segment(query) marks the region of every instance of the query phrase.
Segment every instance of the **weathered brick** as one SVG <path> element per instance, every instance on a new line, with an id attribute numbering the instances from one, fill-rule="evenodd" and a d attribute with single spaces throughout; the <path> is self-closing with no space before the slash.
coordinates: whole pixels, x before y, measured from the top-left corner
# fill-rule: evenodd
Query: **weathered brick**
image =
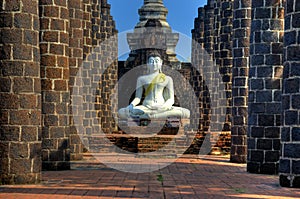
<path id="1" fill-rule="evenodd" d="M 29 142 L 38 141 L 38 128 L 36 127 L 28 126 L 24 126 L 23 128 L 22 126 L 21 133 L 21 141 L 25 142 Z"/>
<path id="2" fill-rule="evenodd" d="M 6 1 L 6 3 L 4 9 L 6 11 L 20 11 L 21 5 L 21 1 L 19 0 L 12 0 L 10 1 Z"/>
<path id="3" fill-rule="evenodd" d="M 34 87 L 33 83 L 33 79 L 28 77 L 23 78 L 21 77 L 17 77 L 13 79 L 13 91 L 17 93 L 22 92 L 32 92 L 34 90 L 33 85 Z"/>
<path id="4" fill-rule="evenodd" d="M 14 26 L 17 28 L 31 29 L 32 27 L 32 19 L 31 15 L 22 13 L 18 14 L 17 12 L 14 16 Z"/>

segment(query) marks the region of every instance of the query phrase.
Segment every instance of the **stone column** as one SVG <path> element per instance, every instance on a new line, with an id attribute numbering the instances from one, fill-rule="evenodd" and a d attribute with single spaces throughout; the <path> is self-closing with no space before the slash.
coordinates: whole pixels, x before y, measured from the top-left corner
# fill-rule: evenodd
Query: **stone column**
<path id="1" fill-rule="evenodd" d="M 41 96 L 40 73 L 39 62 L 40 64 L 39 41 L 39 29 L 38 0 L 2 0 L 0 7 L 0 30 L 1 34 L 0 39 L 0 105 L 0 184 L 20 184 L 39 183 L 41 179 Z"/>
<path id="2" fill-rule="evenodd" d="M 90 111 L 89 102 L 89 96 L 86 94 L 91 92 L 90 89 L 91 89 L 89 73 L 84 70 L 89 70 L 92 66 L 92 60 L 90 59 L 91 55 L 90 54 L 92 51 L 92 0 L 84 0 L 82 1 L 83 5 L 83 38 L 83 57 L 82 82 L 83 90 L 82 88 L 83 100 L 83 112 L 82 116 L 83 124 L 84 129 L 83 132 L 84 135 L 93 133 L 92 132 L 92 121 L 91 117 L 85 117 L 91 115 Z M 83 147 L 87 147 L 89 146 L 85 146 Z"/>
<path id="3" fill-rule="evenodd" d="M 68 83 L 69 79 L 69 19 L 68 0 L 62 0 L 60 1 L 40 1 L 40 19 L 41 29 L 40 33 L 41 65 L 42 91 L 42 109 L 43 113 L 42 144 L 42 148 L 43 169 L 48 170 L 53 170 L 70 169 L 69 123 L 69 106 L 70 96 Z"/>
<path id="4" fill-rule="evenodd" d="M 248 100 L 248 74 L 250 62 L 249 56 L 250 40 L 251 18 L 251 0 L 234 0 L 233 27 L 233 58 L 232 81 L 232 117 L 231 140 L 231 154 L 230 158 L 231 162 L 241 163 L 245 163 L 247 158 L 247 126 L 248 108 L 247 104 Z"/>
<path id="5" fill-rule="evenodd" d="M 100 25 L 101 39 L 102 43 L 101 44 L 101 48 L 102 52 L 106 52 L 101 54 L 101 60 L 103 61 L 102 66 L 106 68 L 101 79 L 102 83 L 102 96 L 104 95 L 106 97 L 101 97 L 100 101 L 102 106 L 101 113 L 100 117 L 102 118 L 101 126 L 103 131 L 107 133 L 111 133 L 118 130 L 116 121 L 114 121 L 113 115 L 117 115 L 118 107 L 117 99 L 113 99 L 112 96 L 116 93 L 115 86 L 117 82 L 118 78 L 118 44 L 117 31 L 115 27 L 115 22 L 112 17 L 110 13 L 111 5 L 107 3 L 107 0 L 101 0 L 101 16 L 102 16 Z"/>
<path id="6" fill-rule="evenodd" d="M 211 103 L 210 92 L 207 87 L 206 83 L 212 81 L 212 71 L 211 67 L 213 63 L 213 59 L 214 39 L 214 0 L 208 0 L 207 5 L 203 8 L 205 9 L 204 28 L 204 47 L 205 53 L 204 58 L 205 60 L 203 64 L 203 73 L 204 78 L 203 89 L 202 93 L 203 93 L 203 128 L 205 132 L 207 132 L 210 126 L 211 114 Z"/>
<path id="7" fill-rule="evenodd" d="M 278 170 L 278 166 L 280 147 L 281 108 L 281 79 L 283 67 L 282 62 L 283 45 L 282 41 L 283 33 L 283 23 L 284 11 L 283 4 L 284 0 L 276 0 L 272 1 L 266 0 L 252 0 L 252 17 L 250 45 L 250 58 L 248 112 L 248 144 L 247 171 L 253 173 L 277 174 Z"/>
<path id="8" fill-rule="evenodd" d="M 222 131 L 227 132 L 231 132 L 231 122 L 232 92 L 232 65 L 233 61 L 232 56 L 232 38 L 233 8 L 233 0 L 227 0 L 225 1 L 221 1 L 220 10 L 221 8 L 220 17 L 220 36 L 219 34 L 220 39 L 218 44 L 220 49 L 220 58 L 219 63 L 220 68 L 219 68 L 222 79 L 224 86 L 226 96 L 224 96 L 224 102 L 226 101 L 221 109 L 220 113 L 226 117 L 224 118 L 219 117 L 218 119 L 220 123 L 224 122 Z"/>
<path id="9" fill-rule="evenodd" d="M 81 104 L 76 103 L 82 101 L 82 87 L 81 74 L 80 68 L 82 68 L 83 62 L 83 4 L 81 0 L 73 0 L 69 2 L 70 29 L 69 32 L 69 61 L 70 73 L 69 86 L 71 97 L 71 102 L 69 110 L 70 112 L 70 155 L 71 160 L 81 160 L 82 158 L 83 146 L 81 141 L 79 135 L 83 133 L 82 124 L 82 118 Z"/>
<path id="10" fill-rule="evenodd" d="M 219 69 L 221 65 L 221 52 L 220 54 L 221 49 L 220 45 L 221 41 L 220 42 L 221 26 L 221 0 L 215 0 L 214 3 L 214 12 L 213 33 L 213 59 L 214 63 L 212 63 L 216 66 L 215 68 Z M 218 134 L 222 131 L 222 127 L 223 123 L 219 123 L 219 114 L 218 114 L 220 111 L 217 104 L 218 102 L 218 90 L 217 86 L 210 91 L 211 105 L 211 122 L 215 123 L 214 124 L 212 129 L 211 127 L 211 131 Z M 219 82 L 223 80 L 218 79 L 218 75 L 216 74 L 220 71 L 213 71 L 210 66 L 210 68 L 206 67 L 210 74 L 211 78 L 211 85 L 219 85 Z"/>
<path id="11" fill-rule="evenodd" d="M 202 71 L 198 71 L 202 69 L 203 65 L 203 58 L 204 36 L 204 20 L 205 12 L 203 7 L 199 7 L 201 8 L 198 8 L 198 16 L 199 17 L 195 18 L 194 24 L 194 28 L 192 31 L 192 61 L 191 59 L 192 65 L 192 73 L 191 78 L 192 76 L 191 82 L 194 89 L 195 94 L 198 98 L 198 102 L 193 102 L 191 103 L 196 103 L 199 108 L 196 113 L 192 115 L 191 120 L 191 124 L 195 124 L 199 123 L 199 127 L 197 127 L 200 132 L 204 132 L 203 125 L 204 120 L 203 118 L 204 114 L 203 97 L 203 84 Z M 199 113 L 200 118 L 196 116 L 198 116 Z"/>
<path id="12" fill-rule="evenodd" d="M 300 4 L 298 0 L 287 0 L 285 6 L 285 23 L 284 46 L 284 61 L 283 84 L 282 105 L 283 127 L 281 131 L 281 149 L 279 171 L 280 181 L 280 185 L 286 187 L 295 187 L 300 188 L 300 142 L 300 127 L 299 111 L 300 107 L 300 87 L 299 89 L 300 81 L 300 58 L 299 54 L 300 50 Z"/>

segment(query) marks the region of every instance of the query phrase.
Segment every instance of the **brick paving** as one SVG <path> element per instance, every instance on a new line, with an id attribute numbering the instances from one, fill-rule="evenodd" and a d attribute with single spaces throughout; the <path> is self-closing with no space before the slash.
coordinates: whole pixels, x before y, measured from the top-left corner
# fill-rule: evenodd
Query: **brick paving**
<path id="1" fill-rule="evenodd" d="M 38 185 L 28 185 L 0 186 L 0 198 L 19 198 L 24 199 L 41 198 L 45 199 L 52 198 L 58 199 L 63 198 L 100 198 L 104 199 L 109 198 L 118 198 L 122 199 L 129 198 L 153 198 L 157 199 L 162 198 L 180 199 L 205 198 L 300 198 L 300 189 L 284 188 L 279 186 L 278 176 L 274 175 L 251 174 L 246 172 L 246 164 L 229 163 L 228 157 L 220 156 L 207 156 L 199 158 L 198 156 L 190 155 L 184 155 L 174 163 L 160 170 L 148 173 L 137 174 L 118 171 L 107 167 L 100 163 L 90 162 L 74 165 L 74 170 L 58 171 L 44 171 L 42 174 L 42 183 Z"/>

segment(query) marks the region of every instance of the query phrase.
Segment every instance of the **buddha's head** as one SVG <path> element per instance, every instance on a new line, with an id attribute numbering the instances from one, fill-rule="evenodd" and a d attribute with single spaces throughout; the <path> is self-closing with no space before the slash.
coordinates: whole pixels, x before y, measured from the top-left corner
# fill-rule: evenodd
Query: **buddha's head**
<path id="1" fill-rule="evenodd" d="M 147 65 L 149 73 L 160 72 L 162 71 L 162 64 L 163 62 L 160 54 L 156 52 L 152 52 L 154 53 L 150 53 L 147 60 L 148 60 Z"/>

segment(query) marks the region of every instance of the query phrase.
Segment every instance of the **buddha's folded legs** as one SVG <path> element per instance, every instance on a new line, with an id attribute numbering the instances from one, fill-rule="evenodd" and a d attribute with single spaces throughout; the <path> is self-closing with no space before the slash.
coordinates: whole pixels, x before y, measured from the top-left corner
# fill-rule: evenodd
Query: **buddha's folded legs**
<path id="1" fill-rule="evenodd" d="M 177 107 L 173 106 L 170 110 L 152 110 L 144 106 L 139 106 L 135 107 L 133 112 L 129 113 L 131 112 L 127 109 L 129 108 L 123 108 L 119 110 L 119 117 L 122 119 L 126 119 L 132 117 L 139 117 L 145 119 L 165 119 L 168 117 L 172 117 L 189 118 L 190 116 L 190 111 L 187 109 L 181 107 Z"/>

